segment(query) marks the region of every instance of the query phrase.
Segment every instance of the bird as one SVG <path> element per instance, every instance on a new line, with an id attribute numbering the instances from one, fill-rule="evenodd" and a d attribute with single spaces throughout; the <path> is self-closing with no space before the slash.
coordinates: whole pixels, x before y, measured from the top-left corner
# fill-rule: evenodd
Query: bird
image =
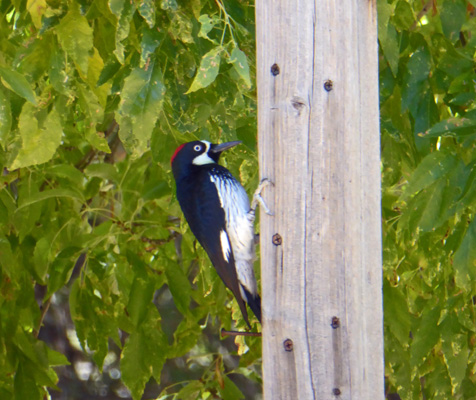
<path id="1" fill-rule="evenodd" d="M 234 141 L 218 144 L 213 144 L 205 140 L 199 140 L 182 144 L 175 151 L 171 158 L 171 166 L 176 185 L 176 194 L 179 204 L 192 232 L 209 257 L 220 278 L 231 291 L 236 299 L 246 324 L 251 328 L 245 302 L 250 308 L 261 324 L 261 303 L 253 268 L 253 262 L 255 258 L 255 242 L 254 225 L 256 202 L 250 203 L 247 193 L 241 184 L 228 169 L 218 163 L 221 153 L 241 143 L 241 141 Z M 253 199 L 260 200 L 258 192 Z"/>

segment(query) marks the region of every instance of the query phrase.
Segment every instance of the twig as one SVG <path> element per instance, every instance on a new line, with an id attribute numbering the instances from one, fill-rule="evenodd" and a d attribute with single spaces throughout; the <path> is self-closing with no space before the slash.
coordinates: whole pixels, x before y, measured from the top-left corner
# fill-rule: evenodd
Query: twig
<path id="1" fill-rule="evenodd" d="M 261 332 L 245 332 L 233 331 L 229 331 L 222 329 L 221 331 L 221 335 L 222 337 L 229 336 L 243 336 L 260 337 L 262 336 Z"/>
<path id="2" fill-rule="evenodd" d="M 33 331 L 33 334 L 35 338 L 38 338 L 39 333 L 45 316 L 48 310 L 52 300 L 52 296 L 50 296 L 46 301 L 46 302 L 42 304 L 41 309 L 41 313 L 40 320 L 39 320 L 37 328 Z"/>

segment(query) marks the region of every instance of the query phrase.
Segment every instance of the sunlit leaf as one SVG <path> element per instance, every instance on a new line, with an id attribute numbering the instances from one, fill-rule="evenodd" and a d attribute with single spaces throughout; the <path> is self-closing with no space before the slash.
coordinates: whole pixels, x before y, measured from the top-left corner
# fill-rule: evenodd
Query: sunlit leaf
<path id="1" fill-rule="evenodd" d="M 127 0 L 109 0 L 109 6 L 114 15 L 117 17 L 117 23 L 115 39 L 116 49 L 113 51 L 121 65 L 125 63 L 124 54 L 125 47 L 123 41 L 127 38 L 129 34 L 131 21 L 133 17 L 135 10 L 135 3 Z"/>
<path id="2" fill-rule="evenodd" d="M 441 121 L 434 125 L 428 130 L 425 133 L 421 134 L 422 137 L 431 138 L 442 136 L 446 136 L 451 137 L 458 136 L 471 135 L 476 133 L 476 120 L 467 118 L 457 118 L 453 117 L 446 120 Z"/>
<path id="3" fill-rule="evenodd" d="M 32 89 L 31 86 L 25 78 L 24 76 L 17 72 L 8 68 L 0 66 L 0 76 L 5 86 L 33 104 L 36 104 L 35 94 Z"/>
<path id="4" fill-rule="evenodd" d="M 155 5 L 154 1 L 150 0 L 144 0 L 146 1 L 141 1 L 138 9 L 140 14 L 144 19 L 152 30 L 155 24 Z"/>
<path id="5" fill-rule="evenodd" d="M 28 0 L 27 3 L 27 9 L 31 16 L 32 20 L 34 24 L 37 29 L 41 28 L 42 22 L 42 17 L 47 7 L 47 3 L 46 0 Z"/>
<path id="6" fill-rule="evenodd" d="M 85 17 L 80 13 L 79 6 L 76 2 L 72 2 L 69 10 L 65 17 L 62 18 L 60 23 L 56 26 L 56 30 L 59 42 L 65 51 L 76 63 L 82 73 L 86 73 L 88 68 L 89 51 L 93 49 L 93 31 Z"/>
<path id="7" fill-rule="evenodd" d="M 249 66 L 247 58 L 244 52 L 239 49 L 235 47 L 232 52 L 229 62 L 232 63 L 235 69 L 239 75 L 244 81 L 247 87 L 250 88 L 251 86 L 251 82 Z"/>
<path id="8" fill-rule="evenodd" d="M 453 394 L 458 393 L 463 380 L 465 377 L 468 366 L 468 358 L 469 354 L 468 343 L 468 339 L 467 335 L 461 333 L 460 325 L 458 323 L 455 317 L 451 314 L 450 321 L 445 321 L 442 328 L 442 348 L 443 354 L 451 380 L 452 390 Z"/>
<path id="9" fill-rule="evenodd" d="M 138 154 L 142 154 L 146 149 L 152 134 L 153 129 L 161 112 L 162 101 L 165 93 L 165 88 L 163 81 L 162 74 L 158 65 L 152 63 L 145 68 L 135 68 L 125 80 L 122 95 L 122 100 L 118 112 L 118 121 L 120 125 L 120 135 L 126 147 Z"/>
<path id="10" fill-rule="evenodd" d="M 54 155 L 61 142 L 62 132 L 59 116 L 56 110 L 51 111 L 41 124 L 36 117 L 34 107 L 27 102 L 23 107 L 20 117 L 19 125 L 22 142 L 22 147 L 10 168 L 14 169 L 44 163 L 50 160 Z"/>
<path id="11" fill-rule="evenodd" d="M 446 152 L 440 152 L 436 151 L 426 157 L 418 166 L 413 173 L 401 198 L 404 201 L 414 194 L 427 187 L 448 173 L 456 166 L 458 161 L 454 154 Z"/>
<path id="12" fill-rule="evenodd" d="M 206 87 L 215 81 L 219 71 L 221 54 L 221 47 L 216 47 L 211 50 L 202 57 L 197 73 L 189 89 L 186 94 L 193 92 Z"/>

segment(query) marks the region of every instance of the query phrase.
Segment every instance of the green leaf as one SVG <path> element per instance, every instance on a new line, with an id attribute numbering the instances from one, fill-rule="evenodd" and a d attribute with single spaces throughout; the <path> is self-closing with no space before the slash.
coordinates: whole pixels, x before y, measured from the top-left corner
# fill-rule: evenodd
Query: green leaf
<path id="1" fill-rule="evenodd" d="M 69 78 L 70 66 L 66 62 L 66 55 L 62 48 L 55 43 L 54 49 L 52 51 L 50 65 L 50 69 L 49 76 L 51 83 L 55 90 L 62 94 L 69 95 Z"/>
<path id="2" fill-rule="evenodd" d="M 46 172 L 54 177 L 66 179 L 73 183 L 78 189 L 82 186 L 84 182 L 84 177 L 83 173 L 73 166 L 69 164 L 57 164 L 47 168 Z"/>
<path id="3" fill-rule="evenodd" d="M 123 42 L 129 35 L 131 23 L 136 7 L 135 3 L 128 0 L 110 0 L 109 5 L 110 9 L 117 18 L 117 22 L 115 40 L 116 48 L 114 51 L 114 53 L 121 64 L 125 64 L 124 53 L 125 48 Z"/>
<path id="4" fill-rule="evenodd" d="M 13 256 L 11 245 L 8 239 L 1 234 L 0 237 L 0 266 L 2 267 L 3 271 L 6 275 L 10 277 L 14 277 L 17 270 L 15 269 L 16 265 L 16 262 Z"/>
<path id="5" fill-rule="evenodd" d="M 28 0 L 27 3 L 27 9 L 31 16 L 31 18 L 34 24 L 37 29 L 40 29 L 42 24 L 41 20 L 44 13 L 47 8 L 47 4 L 46 0 Z"/>
<path id="6" fill-rule="evenodd" d="M 57 111 L 53 109 L 47 116 L 45 120 L 40 123 L 35 114 L 35 108 L 28 103 L 24 103 L 19 122 L 20 133 L 22 140 L 22 146 L 17 156 L 13 162 L 10 168 L 15 169 L 44 163 L 50 160 L 54 155 L 58 147 L 61 143 L 62 133 L 62 128 Z"/>
<path id="7" fill-rule="evenodd" d="M 440 338 L 440 330 L 436 327 L 440 318 L 441 309 L 435 305 L 432 309 L 430 305 L 427 310 L 426 308 L 422 313 L 419 325 L 413 334 L 413 339 L 411 343 L 411 367 L 419 367 L 424 362 L 426 357 L 438 342 Z"/>
<path id="8" fill-rule="evenodd" d="M 455 281 L 457 286 L 462 289 L 469 292 L 471 290 L 472 284 L 476 278 L 476 218 L 473 218 L 473 220 L 470 224 L 461 244 L 456 252 L 455 252 L 453 260 L 453 267 L 455 271 Z"/>
<path id="9" fill-rule="evenodd" d="M 224 384 L 223 388 L 219 387 L 219 391 L 223 400 L 240 400 L 245 399 L 245 397 L 238 387 L 226 376 L 224 376 L 223 380 Z"/>
<path id="10" fill-rule="evenodd" d="M 442 4 L 440 15 L 443 32 L 447 38 L 451 40 L 452 42 L 456 41 L 459 37 L 460 30 L 466 19 L 466 2 L 462 0 L 445 0 Z"/>
<path id="11" fill-rule="evenodd" d="M 31 86 L 24 76 L 17 72 L 5 67 L 0 66 L 0 76 L 2 79 L 2 81 L 6 87 L 14 92 L 21 97 L 33 104 L 36 105 L 36 101 L 35 94 L 31 87 Z"/>
<path id="12" fill-rule="evenodd" d="M 422 84 L 427 81 L 431 70 L 431 55 L 426 44 L 416 49 L 416 51 L 411 55 L 406 67 L 406 69 L 404 73 L 402 89 L 402 109 L 404 110 L 407 108 L 412 109 L 411 105 L 416 103 L 422 89 Z M 417 96 L 416 100 L 413 96 Z"/>
<path id="13" fill-rule="evenodd" d="M 142 0 L 139 5 L 139 9 L 138 9 L 140 14 L 144 19 L 152 30 L 155 24 L 155 12 L 156 14 L 155 6 L 155 2 L 152 0 Z"/>
<path id="14" fill-rule="evenodd" d="M 160 3 L 160 8 L 164 10 L 177 11 L 178 7 L 176 0 L 161 0 Z"/>
<path id="15" fill-rule="evenodd" d="M 447 137 L 452 137 L 459 136 L 472 135 L 476 133 L 476 120 L 471 118 L 457 117 L 454 117 L 438 122 L 423 134 L 419 135 L 426 138 Z"/>
<path id="16" fill-rule="evenodd" d="M 468 342 L 468 336 L 461 333 L 461 328 L 453 313 L 443 323 L 441 335 L 443 356 L 451 379 L 452 394 L 458 393 L 461 385 L 466 375 L 466 371 L 468 367 L 468 359 L 469 355 Z"/>
<path id="17" fill-rule="evenodd" d="M 199 380 L 194 380 L 196 381 L 192 381 L 182 388 L 177 394 L 177 399 L 197 399 L 201 398 L 200 394 L 204 387 L 203 383 Z"/>
<path id="18" fill-rule="evenodd" d="M 159 67 L 152 62 L 147 68 L 135 68 L 125 80 L 122 92 L 122 100 L 118 112 L 118 121 L 120 125 L 120 129 L 119 134 L 126 147 L 137 155 L 141 155 L 147 148 L 151 135 L 162 109 L 162 103 L 165 92 L 162 75 Z"/>
<path id="19" fill-rule="evenodd" d="M 121 67 L 121 64 L 115 59 L 117 58 L 114 58 L 107 61 L 99 77 L 97 82 L 97 86 L 100 86 L 104 84 L 110 80 L 119 71 Z"/>
<path id="20" fill-rule="evenodd" d="M 123 349 L 120 367 L 123 381 L 127 386 L 131 392 L 133 399 L 141 399 L 143 394 L 145 385 L 149 380 L 152 375 L 159 384 L 160 376 L 168 349 L 168 345 L 167 340 L 159 326 L 152 324 L 148 326 L 142 326 L 138 332 L 132 332 L 127 341 Z"/>
<path id="21" fill-rule="evenodd" d="M 408 185 L 406 186 L 402 195 L 399 201 L 405 201 L 410 197 L 432 184 L 439 179 L 452 171 L 458 163 L 458 159 L 454 154 L 443 151 L 435 151 L 424 158 L 422 161 L 414 171 L 409 179 Z"/>
<path id="22" fill-rule="evenodd" d="M 387 280 L 384 280 L 384 288 L 383 292 L 384 296 L 384 306 L 385 310 L 384 317 L 385 323 L 403 346 L 408 345 L 410 338 L 411 317 L 408 309 L 407 302 L 400 287 L 391 287 Z"/>
<path id="23" fill-rule="evenodd" d="M 58 188 L 60 189 L 54 189 L 46 190 L 39 192 L 35 193 L 32 195 L 26 198 L 21 201 L 17 210 L 21 210 L 23 208 L 44 200 L 55 198 L 69 198 L 80 202 L 84 202 L 81 192 L 76 191 L 69 189 Z"/>
<path id="24" fill-rule="evenodd" d="M 56 366 L 71 365 L 66 357 L 66 356 L 59 352 L 51 349 L 48 347 L 46 347 L 47 351 L 47 355 L 50 367 L 51 366 Z"/>
<path id="25" fill-rule="evenodd" d="M 155 289 L 155 281 L 149 277 L 146 273 L 136 275 L 134 279 L 129 297 L 129 302 L 127 306 L 128 311 L 133 324 L 137 328 L 144 320 L 148 311 L 148 307 L 152 304 L 152 300 Z"/>
<path id="26" fill-rule="evenodd" d="M 378 19 L 378 36 L 380 45 L 394 76 L 396 76 L 398 72 L 399 52 L 399 44 L 397 40 L 397 33 L 393 25 L 389 23 L 390 17 L 393 11 L 393 6 L 385 0 L 378 0 L 377 6 L 379 18 Z"/>
<path id="27" fill-rule="evenodd" d="M 248 63 L 247 58 L 244 52 L 239 49 L 240 48 L 235 47 L 232 51 L 231 56 L 229 62 L 232 63 L 235 69 L 243 80 L 248 88 L 251 88 L 251 83 L 250 72 Z"/>
<path id="28" fill-rule="evenodd" d="M 175 262 L 171 260 L 164 260 L 165 272 L 167 279 L 168 284 L 174 300 L 174 302 L 179 311 L 184 315 L 188 315 L 191 297 L 191 288 L 190 283 L 187 277 L 180 266 Z"/>
<path id="29" fill-rule="evenodd" d="M 402 83 L 402 97 L 401 108 L 402 112 L 409 111 L 414 119 L 414 133 L 419 133 L 426 130 L 439 120 L 439 116 L 438 109 L 435 103 L 435 97 L 429 80 L 432 69 L 432 57 L 428 46 L 425 40 L 421 37 L 417 35 L 419 45 L 411 55 L 407 64 L 403 72 Z M 417 141 L 417 145 L 421 144 Z"/>
<path id="30" fill-rule="evenodd" d="M 144 29 L 141 44 L 141 60 L 140 67 L 142 68 L 150 62 L 150 58 L 157 48 L 165 38 L 165 32 L 160 32 L 155 29 Z"/>
<path id="31" fill-rule="evenodd" d="M 31 369 L 26 367 L 25 364 L 31 362 L 26 360 L 19 363 L 16 370 L 14 381 L 14 387 L 15 399 L 22 399 L 41 400 L 43 397 L 40 392 L 33 374 L 31 374 Z"/>
<path id="32" fill-rule="evenodd" d="M 104 111 L 95 94 L 83 85 L 78 85 L 78 99 L 85 118 L 84 129 L 85 137 L 91 145 L 100 151 L 110 153 L 111 151 L 103 132 L 97 132 L 96 126 L 104 120 Z"/>
<path id="33" fill-rule="evenodd" d="M 12 123 L 12 116 L 11 111 L 10 102 L 4 92 L 2 87 L 0 87 L 0 145 L 4 150 L 7 143 L 7 139 L 9 135 Z"/>
<path id="34" fill-rule="evenodd" d="M 219 44 L 216 41 L 211 39 L 208 35 L 208 34 L 220 21 L 220 19 L 216 16 L 211 17 L 207 14 L 202 14 L 198 19 L 201 25 L 200 30 L 198 34 L 198 36 L 208 40 L 215 44 Z"/>
<path id="35" fill-rule="evenodd" d="M 197 73 L 189 89 L 185 94 L 191 93 L 206 87 L 215 81 L 219 71 L 222 48 L 220 47 L 216 47 L 211 50 L 202 57 Z"/>
<path id="36" fill-rule="evenodd" d="M 407 30 L 411 28 L 415 21 L 414 14 L 411 6 L 408 2 L 403 0 L 399 0 L 396 6 L 393 19 L 395 26 L 401 30 Z"/>
<path id="37" fill-rule="evenodd" d="M 57 25 L 56 30 L 59 42 L 65 51 L 75 62 L 83 74 L 86 74 L 88 69 L 89 52 L 93 47 L 93 30 L 89 25 L 87 19 L 79 12 L 79 6 L 76 2 L 72 2 L 69 10 L 65 17 L 62 18 L 61 22 Z"/>
<path id="38" fill-rule="evenodd" d="M 84 172 L 86 176 L 91 177 L 98 177 L 102 179 L 108 180 L 112 182 L 119 182 L 119 176 L 117 171 L 114 165 L 101 163 L 99 164 L 91 164 L 86 168 Z"/>
<path id="39" fill-rule="evenodd" d="M 46 275 L 47 275 L 49 259 L 49 254 L 51 247 L 50 239 L 43 236 L 36 244 L 35 249 L 33 255 L 35 267 L 35 270 L 39 278 L 41 283 L 45 282 Z"/>

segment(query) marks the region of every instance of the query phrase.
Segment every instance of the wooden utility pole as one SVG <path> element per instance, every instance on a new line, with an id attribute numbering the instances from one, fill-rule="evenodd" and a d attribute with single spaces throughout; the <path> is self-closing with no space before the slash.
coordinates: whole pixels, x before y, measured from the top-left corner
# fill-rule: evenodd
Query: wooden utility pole
<path id="1" fill-rule="evenodd" d="M 274 182 L 275 187 L 265 187 L 263 196 L 275 216 L 261 214 L 260 229 L 261 244 L 263 316 L 263 364 L 264 396 L 266 400 L 346 399 L 367 400 L 384 399 L 382 303 L 379 124 L 378 101 L 378 66 L 376 0 L 256 0 L 260 175 Z"/>

